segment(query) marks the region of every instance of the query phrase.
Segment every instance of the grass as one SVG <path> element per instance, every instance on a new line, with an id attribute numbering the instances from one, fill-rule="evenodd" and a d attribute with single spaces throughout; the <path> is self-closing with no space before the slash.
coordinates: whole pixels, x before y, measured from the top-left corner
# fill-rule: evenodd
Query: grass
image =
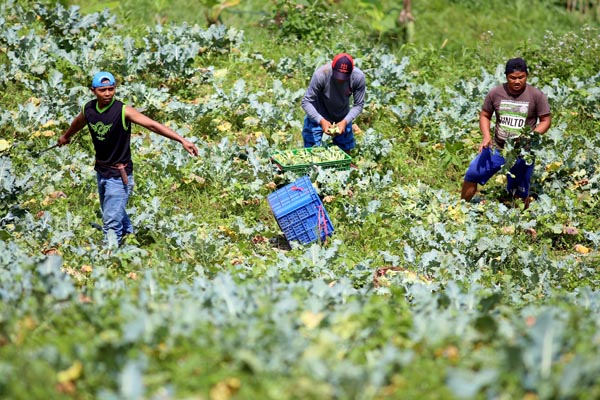
<path id="1" fill-rule="evenodd" d="M 524 0 L 456 1 L 441 0 L 417 1 L 413 5 L 413 14 L 416 19 L 415 45 L 420 48 L 444 48 L 453 53 L 460 54 L 464 48 L 474 48 L 486 53 L 498 48 L 508 51 L 526 41 L 538 44 L 543 42 L 543 36 L 546 31 L 551 31 L 558 35 L 577 29 L 584 24 L 595 24 L 594 16 L 573 12 L 568 12 L 563 4 L 546 0 Z M 83 13 L 96 12 L 106 8 L 119 15 L 119 22 L 133 30 L 156 24 L 177 23 L 184 22 L 206 26 L 207 21 L 204 15 L 205 7 L 182 0 L 157 0 L 91 1 L 74 0 L 62 2 L 80 6 Z M 347 35 L 364 41 L 363 29 L 381 25 L 392 30 L 390 24 L 377 24 L 377 19 L 395 19 L 399 12 L 397 2 L 388 0 L 381 1 L 382 15 L 365 12 L 364 1 L 337 1 L 335 6 L 325 5 L 331 10 L 339 10 L 348 16 Z M 221 15 L 222 23 L 244 29 L 252 38 L 265 39 L 259 28 L 260 22 L 273 15 L 277 6 L 275 1 L 247 0 L 236 6 L 224 10 Z M 263 46 L 272 47 L 272 40 L 262 40 Z M 314 3 L 329 4 L 325 0 Z M 292 52 L 298 48 L 286 49 Z M 300 0 L 297 4 L 307 4 Z"/>
<path id="2" fill-rule="evenodd" d="M 494 0 L 483 2 L 477 0 L 461 1 L 434 0 L 430 1 L 414 1 L 412 14 L 416 17 L 414 43 L 407 44 L 397 39 L 395 19 L 399 12 L 397 2 L 386 0 L 373 7 L 367 0 L 327 2 L 321 0 L 309 4 L 319 4 L 340 15 L 329 34 L 310 44 L 307 39 L 297 40 L 279 36 L 269 21 L 281 7 L 282 1 L 247 0 L 234 7 L 225 9 L 221 15 L 222 24 L 244 30 L 246 51 L 250 54 L 261 54 L 267 59 L 277 60 L 286 57 L 300 61 L 304 54 L 329 53 L 348 51 L 360 58 L 362 48 L 381 46 L 387 51 L 402 56 L 411 56 L 411 68 L 422 73 L 421 78 L 435 85 L 450 84 L 457 79 L 457 71 L 473 69 L 475 64 L 491 68 L 508 58 L 526 53 L 546 42 L 546 33 L 558 38 L 569 32 L 579 30 L 585 25 L 600 26 L 592 13 L 587 15 L 576 12 L 568 12 L 562 3 L 545 0 Z M 203 12 L 208 8 L 181 0 L 151 0 L 99 1 L 63 0 L 64 3 L 80 6 L 82 13 L 95 12 L 107 8 L 117 15 L 117 21 L 132 37 L 143 37 L 147 28 L 159 24 L 184 23 L 208 26 Z M 293 88 L 305 87 L 315 66 L 311 65 L 304 70 L 297 70 L 286 84 Z M 264 74 L 264 71 L 245 71 L 242 65 L 232 65 L 230 61 L 222 59 L 222 64 L 216 63 L 215 67 L 239 68 L 243 78 L 254 76 L 254 82 L 261 81 L 255 74 Z M 319 22 L 311 19 L 311 13 L 303 23 L 317 27 Z M 378 6 L 378 14 L 364 11 Z M 373 32 L 373 27 L 382 26 L 383 31 Z M 301 1 L 290 3 L 307 4 Z"/>

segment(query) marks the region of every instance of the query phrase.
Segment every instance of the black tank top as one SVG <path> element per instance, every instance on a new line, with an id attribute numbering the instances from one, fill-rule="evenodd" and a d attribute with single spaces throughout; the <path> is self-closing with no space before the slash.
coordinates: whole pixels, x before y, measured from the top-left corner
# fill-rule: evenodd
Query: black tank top
<path id="1" fill-rule="evenodd" d="M 120 173 L 118 169 L 112 167 L 121 163 L 126 164 L 126 172 L 130 175 L 133 171 L 133 164 L 131 158 L 130 142 L 131 134 L 131 125 L 125 118 L 125 105 L 120 101 L 113 99 L 112 103 L 104 109 L 98 109 L 97 100 L 89 101 L 84 107 L 83 111 L 92 139 L 96 155 L 96 159 L 95 170 L 102 176 L 106 178 L 111 177 L 120 177 Z"/>

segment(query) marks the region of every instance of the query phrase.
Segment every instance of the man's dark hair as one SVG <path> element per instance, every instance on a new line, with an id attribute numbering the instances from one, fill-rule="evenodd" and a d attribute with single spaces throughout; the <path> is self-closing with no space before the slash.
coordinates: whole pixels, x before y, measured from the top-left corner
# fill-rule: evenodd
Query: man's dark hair
<path id="1" fill-rule="evenodd" d="M 520 58 L 515 58 L 508 60 L 508 61 L 505 68 L 505 74 L 507 75 L 516 71 L 528 73 L 528 70 L 527 65 L 524 59 Z"/>

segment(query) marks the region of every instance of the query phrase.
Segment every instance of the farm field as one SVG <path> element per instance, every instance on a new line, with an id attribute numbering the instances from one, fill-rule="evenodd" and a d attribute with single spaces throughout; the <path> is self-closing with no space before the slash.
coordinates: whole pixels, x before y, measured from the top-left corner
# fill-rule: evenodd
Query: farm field
<path id="1" fill-rule="evenodd" d="M 408 32 L 394 22 L 401 10 L 395 1 L 202 1 L 195 5 L 182 1 L 46 1 L 10 0 L 0 3 L 0 347 L 0 399 L 499 399 L 600 399 L 600 201 L 599 197 L 600 111 L 600 22 L 594 11 L 568 11 L 560 1 L 413 1 L 414 24 Z M 531 68 L 528 81 L 549 96 L 553 126 L 532 149 L 536 164 L 531 186 L 536 198 L 528 209 L 505 198 L 506 175 L 498 174 L 469 203 L 459 200 L 463 175 L 481 140 L 478 114 L 487 91 L 505 80 L 504 63 L 511 57 L 524 57 Z M 110 70 L 118 80 L 117 97 L 194 142 L 201 154 L 192 158 L 179 144 L 134 125 L 131 139 L 136 185 L 128 207 L 135 232 L 122 246 L 103 242 L 92 143 L 86 127 L 69 146 L 50 149 L 92 95 L 89 88 L 94 72 Z M 323 159 L 298 158 L 304 114 L 300 104 L 313 71 L 341 51 L 351 54 L 367 78 L 365 111 L 355 120 L 357 147 L 351 152 L 352 164 L 323 169 Z M 335 231 L 329 238 L 305 244 L 286 240 L 266 198 L 302 177 L 306 171 Z M 302 171 L 277 168 L 271 158 L 278 153 L 282 164 L 307 163 Z"/>

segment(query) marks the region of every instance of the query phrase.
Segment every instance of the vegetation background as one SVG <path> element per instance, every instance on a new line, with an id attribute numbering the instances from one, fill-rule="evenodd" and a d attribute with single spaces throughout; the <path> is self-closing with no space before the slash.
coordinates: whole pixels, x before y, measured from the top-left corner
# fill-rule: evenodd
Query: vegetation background
<path id="1" fill-rule="evenodd" d="M 598 153 L 600 149 L 599 2 L 520 0 L 412 1 L 413 25 L 398 24 L 399 1 L 216 1 L 48 1 L 8 0 L 0 5 L 0 254 L 0 397 L 14 399 L 231 399 L 424 399 L 599 399 L 600 324 Z M 302 245 L 285 241 L 265 197 L 298 176 L 275 171 L 268 158 L 274 151 L 302 146 L 300 100 L 314 70 L 340 51 L 350 52 L 368 76 L 368 104 L 356 122 L 358 146 L 351 156 L 359 169 L 347 171 L 314 170 L 309 173 L 336 229 L 328 242 Z M 202 154 L 193 160 L 177 146 L 139 128 L 132 135 L 137 188 L 129 207 L 138 232 L 122 248 L 104 246 L 96 228 L 99 216 L 89 136 L 83 133 L 68 147 L 47 151 L 90 95 L 87 85 L 94 70 L 113 70 L 119 81 L 118 96 L 196 142 Z M 553 111 L 553 127 L 537 149 L 533 189 L 538 197 L 528 211 L 513 203 L 502 203 L 504 182 L 501 176 L 488 184 L 472 204 L 458 200 L 462 176 L 479 143 L 478 112 L 487 90 L 504 79 L 501 68 L 509 57 L 523 56 L 530 64 L 530 82 L 547 92 Z"/>

